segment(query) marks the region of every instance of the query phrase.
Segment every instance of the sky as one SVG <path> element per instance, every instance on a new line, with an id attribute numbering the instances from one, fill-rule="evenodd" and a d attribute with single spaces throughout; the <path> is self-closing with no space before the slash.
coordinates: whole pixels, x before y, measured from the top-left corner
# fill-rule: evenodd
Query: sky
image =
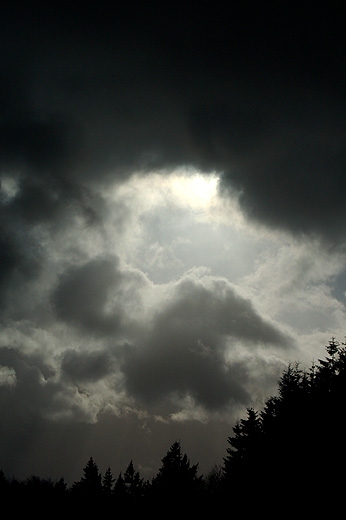
<path id="1" fill-rule="evenodd" d="M 9 2 L 2 7 L 0 38 L 0 467 L 9 477 L 25 478 L 31 474 L 74 482 L 91 455 L 103 473 L 109 465 L 116 477 L 132 461 L 144 479 L 153 477 L 171 444 L 179 439 L 183 450 L 204 475 L 226 455 L 227 439 L 235 423 L 251 406 L 259 410 L 269 396 L 277 393 L 277 381 L 288 363 L 299 361 L 304 369 L 325 356 L 325 346 L 334 335 L 341 343 L 345 338 L 346 284 L 346 188 L 345 17 L 338 3 L 283 2 L 148 2 L 101 2 Z"/>

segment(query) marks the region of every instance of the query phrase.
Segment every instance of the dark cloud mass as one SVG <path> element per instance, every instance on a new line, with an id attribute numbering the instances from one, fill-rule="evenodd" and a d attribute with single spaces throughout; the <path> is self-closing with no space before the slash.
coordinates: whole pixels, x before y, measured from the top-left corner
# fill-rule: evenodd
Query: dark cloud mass
<path id="1" fill-rule="evenodd" d="M 97 259 L 79 267 L 70 267 L 61 277 L 53 295 L 53 302 L 57 312 L 58 316 L 65 320 L 74 322 L 83 328 L 89 331 L 99 331 L 105 333 L 115 333 L 120 324 L 121 314 L 120 309 L 107 313 L 105 309 L 107 302 L 107 297 L 109 289 L 112 285 L 117 283 L 117 279 L 119 275 L 116 270 L 116 258 L 112 262 L 105 259 Z"/>
<path id="2" fill-rule="evenodd" d="M 343 234 L 339 221 L 344 218 L 342 199 L 345 139 L 344 112 L 344 43 L 342 17 L 334 8 L 286 7 L 270 3 L 262 7 L 246 2 L 230 10 L 225 6 L 164 6 L 152 3 L 127 7 L 92 6 L 82 10 L 75 4 L 53 8 L 39 4 L 32 8 L 6 8 L 2 19 L 3 59 L 4 64 L 2 110 L 4 115 L 0 135 L 2 162 L 8 166 L 25 168 L 27 177 L 40 173 L 40 186 L 27 182 L 29 192 L 34 189 L 40 206 L 40 190 L 48 190 L 54 176 L 55 194 L 71 194 L 71 176 L 83 183 L 96 169 L 105 173 L 111 168 L 124 172 L 137 165 L 151 168 L 169 164 L 193 164 L 224 172 L 223 185 L 240 191 L 243 208 L 253 217 L 273 226 L 327 236 L 333 231 Z"/>
<path id="3" fill-rule="evenodd" d="M 71 378 L 74 381 L 91 381 L 100 379 L 113 370 L 112 361 L 109 355 L 105 352 L 103 352 L 79 353 L 73 350 L 66 350 L 64 353 L 61 365 L 61 369 L 66 376 Z"/>
<path id="4" fill-rule="evenodd" d="M 247 375 L 246 358 L 227 363 L 227 350 L 232 351 L 234 342 L 253 343 L 252 350 L 256 343 L 273 343 L 277 346 L 288 347 L 291 341 L 258 315 L 250 302 L 238 296 L 224 280 L 213 281 L 210 287 L 191 280 L 186 280 L 177 285 L 175 298 L 167 307 L 156 316 L 153 328 L 147 339 L 137 348 L 128 348 L 124 353 L 125 359 L 123 370 L 128 388 L 141 399 L 155 401 L 177 393 L 180 397 L 189 395 L 206 407 L 219 409 L 233 400 L 237 403 L 248 403 L 250 398 L 246 390 Z"/>
<path id="5" fill-rule="evenodd" d="M 0 19 L 0 355 L 0 470 L 34 473 L 36 452 L 38 469 L 60 468 L 59 452 L 64 454 L 66 476 L 78 477 L 67 453 L 79 452 L 75 463 L 83 465 L 87 449 L 98 446 L 105 464 L 107 448 L 101 439 L 112 437 L 107 428 L 113 428 L 131 461 L 134 449 L 152 471 L 156 437 L 172 442 L 169 432 L 198 435 L 195 420 L 207 428 L 200 433 L 201 446 L 205 446 L 206 430 L 224 432 L 244 407 L 261 402 L 264 393 L 272 391 L 285 358 L 296 352 L 295 319 L 319 323 L 330 309 L 337 324 L 343 320 L 344 290 L 332 301 L 331 280 L 344 280 L 343 258 L 345 238 L 346 97 L 345 16 L 340 4 L 301 2 L 294 6 L 286 2 L 94 2 L 83 5 L 78 2 L 4 2 Z M 218 174 L 218 209 L 209 201 L 204 211 L 196 202 L 187 208 L 177 199 L 167 202 L 174 191 L 173 173 L 180 171 Z M 173 180 L 169 189 L 153 175 Z M 214 439 L 214 451 L 221 458 L 219 437 Z M 209 449 L 200 449 L 207 463 L 219 462 L 208 459 Z M 189 195 L 187 185 L 181 185 L 179 194 Z M 323 247 L 332 245 L 327 262 Z M 284 236 L 288 243 L 278 245 L 278 236 Z M 226 238 L 220 242 L 221 226 Z M 149 178 L 150 188 L 141 182 Z"/>

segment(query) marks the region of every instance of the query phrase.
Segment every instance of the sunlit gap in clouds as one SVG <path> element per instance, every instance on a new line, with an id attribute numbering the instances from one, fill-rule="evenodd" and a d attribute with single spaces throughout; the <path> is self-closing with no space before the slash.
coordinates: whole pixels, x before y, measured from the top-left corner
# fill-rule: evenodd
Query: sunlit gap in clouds
<path id="1" fill-rule="evenodd" d="M 207 269 L 213 274 L 233 279 L 244 273 L 253 262 L 257 252 L 251 254 L 253 241 L 259 238 L 251 236 L 239 207 L 235 193 L 233 198 L 229 191 L 224 195 L 220 190 L 221 172 L 206 172 L 190 167 L 182 167 L 173 169 L 164 169 L 151 172 L 136 171 L 128 178 L 113 185 L 108 185 L 101 195 L 107 206 L 107 217 L 104 223 L 105 235 L 104 247 L 109 254 L 114 254 L 129 266 L 140 270 L 154 283 L 165 284 L 182 276 L 191 269 Z"/>
<path id="2" fill-rule="evenodd" d="M 103 187 L 101 195 L 106 204 L 109 217 L 108 223 L 113 222 L 113 233 L 116 232 L 119 241 L 119 230 L 123 229 L 126 234 L 126 247 L 132 246 L 138 235 L 143 233 L 143 225 L 149 226 L 153 230 L 155 225 L 160 236 L 166 241 L 167 233 L 173 229 L 181 235 L 184 228 L 193 222 L 206 222 L 219 224 L 223 222 L 228 224 L 231 215 L 233 224 L 240 223 L 241 219 L 237 204 L 231 198 L 223 199 L 219 192 L 219 183 L 220 175 L 215 172 L 206 173 L 190 167 L 181 167 L 174 169 L 166 169 L 150 172 L 136 171 L 124 181 Z M 131 228 L 131 238 L 126 232 Z M 150 224 L 147 219 L 151 219 Z M 159 236 L 155 237 L 159 240 Z"/>
<path id="3" fill-rule="evenodd" d="M 206 174 L 195 171 L 183 170 L 177 170 L 168 177 L 168 186 L 171 190 L 173 195 L 177 197 L 183 204 L 196 208 L 210 205 L 217 194 L 219 180 L 219 176 L 215 173 Z"/>
<path id="4" fill-rule="evenodd" d="M 114 190 L 107 190 L 106 196 L 122 196 L 126 200 L 140 198 L 138 209 L 143 209 L 169 203 L 185 207 L 189 207 L 194 210 L 202 209 L 206 209 L 215 203 L 218 195 L 219 175 L 215 172 L 205 173 L 193 168 L 182 167 L 174 170 L 161 170 L 153 172 L 134 172 L 130 178 L 122 184 L 116 184 Z"/>
<path id="5" fill-rule="evenodd" d="M 135 171 L 128 179 L 103 187 L 101 195 L 107 206 L 108 247 L 111 242 L 116 246 L 116 254 L 122 251 L 130 262 L 135 248 L 138 252 L 139 240 L 146 249 L 145 254 L 164 247 L 167 254 L 168 243 L 172 254 L 172 248 L 183 247 L 183 243 L 196 244 L 194 256 L 202 254 L 200 241 L 209 242 L 206 247 L 210 254 L 210 239 L 214 242 L 219 238 L 224 246 L 230 239 L 233 245 L 240 240 L 243 241 L 244 230 L 248 231 L 246 221 L 239 207 L 237 195 L 220 191 L 221 172 L 206 172 L 187 166 L 173 169 L 164 169 L 151 172 Z"/>

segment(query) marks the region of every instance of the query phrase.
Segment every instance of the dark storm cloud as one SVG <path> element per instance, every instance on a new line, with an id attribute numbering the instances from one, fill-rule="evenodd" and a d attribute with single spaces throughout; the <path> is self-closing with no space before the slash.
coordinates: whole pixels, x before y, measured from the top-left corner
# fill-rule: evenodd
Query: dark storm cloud
<path id="1" fill-rule="evenodd" d="M 40 273 L 42 261 L 42 252 L 37 242 L 17 231 L 16 233 L 0 224 L 0 315 L 2 319 L 11 306 L 11 298 L 22 291 L 23 287 L 27 281 L 35 279 Z M 14 311 L 13 318 L 18 310 L 15 302 L 11 310 Z"/>
<path id="2" fill-rule="evenodd" d="M 22 264 L 23 259 L 20 251 L 16 244 L 15 245 L 7 233 L 3 233 L 0 237 L 1 266 L 0 277 L 0 286 L 2 286 L 8 282 L 9 278 L 14 271 Z"/>
<path id="3" fill-rule="evenodd" d="M 14 384 L 0 386 L 0 399 L 2 414 L 11 429 L 16 430 L 16 423 L 25 425 L 26 420 L 31 417 L 36 419 L 48 413 L 52 413 L 60 409 L 59 399 L 55 399 L 61 389 L 60 384 L 53 381 L 54 371 L 44 360 L 43 356 L 32 354 L 25 354 L 16 349 L 7 347 L 0 347 L 0 366 L 12 370 L 15 376 Z"/>
<path id="4" fill-rule="evenodd" d="M 6 204 L 6 214 L 9 218 L 14 217 L 24 219 L 27 224 L 47 223 L 54 222 L 66 218 L 66 213 L 78 212 L 89 220 L 95 220 L 96 214 L 91 202 L 93 198 L 89 190 L 74 179 L 79 167 L 79 162 L 76 158 L 78 147 L 74 141 L 73 131 L 66 122 L 58 116 L 51 115 L 41 118 L 34 114 L 22 114 L 12 120 L 3 121 L 0 130 L 0 156 L 1 176 L 12 179 L 16 185 L 16 192 Z"/>
<path id="5" fill-rule="evenodd" d="M 17 116 L 13 116 L 12 119 L 4 120 L 1 128 L 0 143 L 2 154 L 1 160 L 4 166 L 12 164 L 19 167 L 24 166 L 34 171 L 39 170 L 46 170 L 48 175 L 50 170 L 57 171 L 59 166 L 66 161 L 69 154 L 68 149 L 71 139 L 68 126 L 64 121 L 59 120 L 59 116 L 55 117 L 52 115 L 48 118 L 39 118 L 37 114 L 23 113 Z"/>
<path id="6" fill-rule="evenodd" d="M 117 259 L 110 260 L 101 258 L 93 260 L 81 266 L 68 268 L 61 276 L 57 286 L 52 296 L 53 303 L 59 317 L 65 321 L 74 323 L 83 329 L 92 332 L 106 334 L 113 334 L 120 328 L 122 313 L 120 306 L 111 306 L 111 311 L 108 313 L 106 307 L 108 302 L 109 290 L 115 285 L 119 284 L 121 280 L 121 276 L 117 269 Z"/>
<path id="7" fill-rule="evenodd" d="M 123 370 L 129 391 L 144 401 L 156 402 L 173 395 L 183 397 L 189 394 L 198 402 L 210 409 L 219 409 L 231 402 L 240 403 L 249 403 L 250 397 L 245 387 L 249 377 L 246 359 L 226 361 L 227 349 L 231 350 L 237 340 L 250 345 L 255 349 L 256 344 L 272 344 L 278 347 L 290 346 L 290 340 L 259 316 L 250 301 L 241 297 L 223 280 L 213 281 L 209 287 L 192 280 L 185 280 L 177 285 L 174 300 L 165 307 L 156 317 L 151 334 L 145 341 L 136 348 L 127 347 L 124 351 L 124 359 Z M 227 348 L 227 337 L 230 341 Z"/>
<path id="8" fill-rule="evenodd" d="M 66 350 L 63 355 L 61 364 L 61 368 L 65 376 L 69 377 L 73 382 L 96 381 L 108 375 L 114 367 L 111 357 L 108 352 L 102 351 L 94 351 L 89 353 L 85 352 L 80 353 L 74 350 Z"/>
<path id="9" fill-rule="evenodd" d="M 68 267 L 58 278 L 56 285 L 53 289 L 50 298 L 57 317 L 66 322 L 77 326 L 81 332 L 93 333 L 102 337 L 113 336 L 136 329 L 136 324 L 132 315 L 142 308 L 141 290 L 146 287 L 148 281 L 144 274 L 135 269 L 121 267 L 118 257 L 112 256 L 99 256 L 82 264 Z"/>
<path id="10" fill-rule="evenodd" d="M 227 189 L 232 188 L 240 193 L 240 204 L 249 216 L 270 226 L 287 229 L 295 233 L 311 233 L 333 240 L 343 235 L 345 214 L 342 196 L 345 186 L 345 173 L 346 161 L 345 146 L 346 142 L 345 113 L 343 105 L 336 105 L 323 95 L 320 97 L 311 91 L 311 100 L 308 93 L 302 92 L 299 102 L 294 99 L 287 99 L 284 106 L 272 119 L 268 117 L 266 133 L 258 135 L 257 142 L 249 143 L 250 149 L 235 161 L 233 165 L 223 174 L 223 187 Z M 275 111 L 275 101 L 270 109 Z"/>
<path id="11" fill-rule="evenodd" d="M 82 10 L 75 4 L 53 6 L 36 3 L 31 7 L 8 5 L 2 16 L 2 59 L 4 66 L 1 108 L 4 115 L 0 136 L 3 164 L 27 169 L 21 197 L 25 208 L 31 201 L 44 200 L 51 211 L 56 205 L 52 192 L 61 200 L 87 181 L 97 183 L 101 172 L 117 171 L 119 175 L 138 166 L 149 168 L 171 165 L 192 164 L 207 169 L 224 171 L 222 188 L 240 191 L 242 207 L 250 216 L 272 226 L 301 232 L 343 236 L 344 205 L 342 198 L 346 160 L 344 152 L 346 139 L 344 81 L 345 74 L 344 29 L 338 10 L 300 5 L 298 9 L 272 3 L 261 5 L 246 2 L 234 7 L 207 4 L 166 6 L 159 2 L 117 7 L 101 3 Z M 37 184 L 31 180 L 38 172 L 49 171 L 48 179 Z"/>

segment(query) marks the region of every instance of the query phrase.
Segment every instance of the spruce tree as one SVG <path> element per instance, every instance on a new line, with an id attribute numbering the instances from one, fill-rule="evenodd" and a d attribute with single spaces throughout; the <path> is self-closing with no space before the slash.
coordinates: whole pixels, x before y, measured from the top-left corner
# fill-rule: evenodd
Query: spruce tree
<path id="1" fill-rule="evenodd" d="M 113 491 L 113 493 L 117 500 L 121 502 L 122 501 L 126 498 L 127 493 L 126 492 L 126 485 L 124 479 L 122 475 L 122 472 L 121 472 L 116 480 Z"/>
<path id="2" fill-rule="evenodd" d="M 228 438 L 228 442 L 230 446 L 226 449 L 228 455 L 224 459 L 224 472 L 225 476 L 228 481 L 233 481 L 237 480 L 239 486 L 244 478 L 249 479 L 260 469 L 257 466 L 258 458 L 260 454 L 260 444 L 262 437 L 262 433 L 261 420 L 257 411 L 252 408 L 247 408 L 247 417 L 238 421 L 233 428 L 234 435 Z"/>
<path id="3" fill-rule="evenodd" d="M 76 494 L 81 494 L 88 499 L 92 499 L 100 496 L 102 491 L 102 486 L 101 475 L 97 465 L 91 456 L 86 465 L 83 469 L 83 476 L 79 482 L 75 482 L 72 488 L 72 492 Z"/>
<path id="4" fill-rule="evenodd" d="M 83 469 L 83 476 L 81 482 L 84 487 L 90 491 L 99 491 L 101 487 L 101 475 L 97 465 L 94 461 L 92 457 L 90 457 L 89 461 Z"/>
<path id="5" fill-rule="evenodd" d="M 110 496 L 112 493 L 113 484 L 115 481 L 110 467 L 108 467 L 102 479 L 102 489 L 104 493 L 106 496 Z"/>
<path id="6" fill-rule="evenodd" d="M 181 445 L 179 441 L 175 441 L 171 446 L 167 453 L 162 460 L 162 464 L 157 475 L 153 481 L 153 487 L 155 492 L 162 497 L 175 497 L 176 500 L 192 498 L 199 490 L 201 486 L 201 477 L 197 477 L 198 463 L 192 466 L 186 454 L 182 453 Z"/>
<path id="7" fill-rule="evenodd" d="M 132 459 L 125 471 L 124 476 L 124 482 L 128 498 L 134 501 L 138 500 L 142 497 L 144 489 L 143 479 L 140 478 L 139 472 L 135 470 Z"/>

